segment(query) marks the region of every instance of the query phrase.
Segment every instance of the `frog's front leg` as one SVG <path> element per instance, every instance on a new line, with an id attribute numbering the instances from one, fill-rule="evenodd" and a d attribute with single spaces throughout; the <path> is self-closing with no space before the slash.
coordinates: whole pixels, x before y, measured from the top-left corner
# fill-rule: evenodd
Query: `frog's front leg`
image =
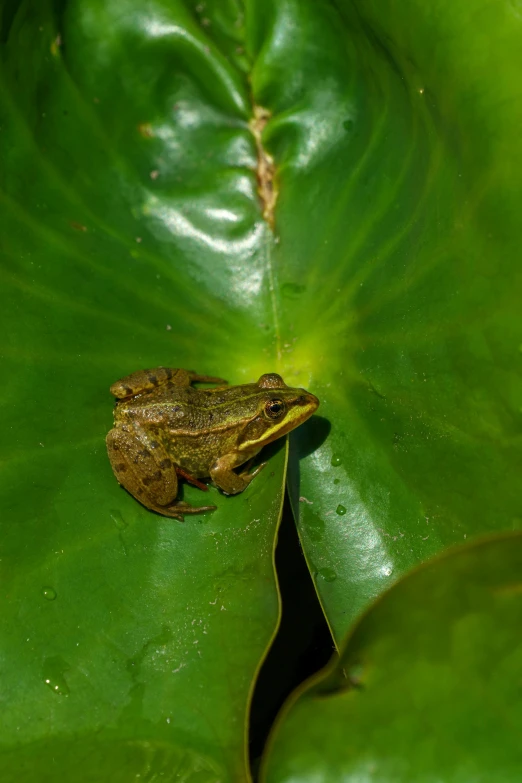
<path id="1" fill-rule="evenodd" d="M 247 453 L 243 452 L 234 452 L 224 455 L 216 460 L 210 469 L 210 475 L 215 485 L 228 495 L 238 494 L 246 488 L 252 480 L 264 467 L 267 463 L 262 463 L 251 473 L 248 472 L 249 466 L 239 474 L 235 473 L 233 469 L 250 460 L 258 454 L 261 449 L 258 448 Z"/>
<path id="2" fill-rule="evenodd" d="M 225 380 L 210 376 L 200 375 L 195 372 L 182 369 L 159 367 L 152 369 L 137 371 L 117 381 L 110 387 L 110 391 L 117 400 L 128 399 L 138 394 L 152 390 L 166 383 L 179 388 L 188 387 L 194 382 L 226 384 Z"/>
<path id="3" fill-rule="evenodd" d="M 184 514 L 197 513 L 214 509 L 215 506 L 193 507 L 181 501 L 175 502 L 178 490 L 176 467 L 162 446 L 155 441 L 150 441 L 142 431 L 123 427 L 116 427 L 109 432 L 106 439 L 109 458 L 115 475 L 119 483 L 143 505 L 160 514 L 182 520 Z"/>

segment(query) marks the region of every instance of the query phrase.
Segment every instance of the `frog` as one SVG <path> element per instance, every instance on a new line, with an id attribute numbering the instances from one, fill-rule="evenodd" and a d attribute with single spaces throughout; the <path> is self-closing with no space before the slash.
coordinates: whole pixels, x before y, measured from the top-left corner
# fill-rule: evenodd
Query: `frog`
<path id="1" fill-rule="evenodd" d="M 113 383 L 109 390 L 115 398 L 114 425 L 106 437 L 108 455 L 116 480 L 143 506 L 161 515 L 183 521 L 185 514 L 196 514 L 216 510 L 214 505 L 192 506 L 178 498 L 181 478 L 207 492 L 209 481 L 226 495 L 236 495 L 244 491 L 265 466 L 266 461 L 251 470 L 253 460 L 266 445 L 285 435 L 306 421 L 318 408 L 319 398 L 304 389 L 288 387 L 278 373 L 264 373 L 256 383 L 230 385 L 222 378 L 199 374 L 193 370 L 159 367 L 135 372 Z M 209 389 L 194 384 L 213 384 Z"/>

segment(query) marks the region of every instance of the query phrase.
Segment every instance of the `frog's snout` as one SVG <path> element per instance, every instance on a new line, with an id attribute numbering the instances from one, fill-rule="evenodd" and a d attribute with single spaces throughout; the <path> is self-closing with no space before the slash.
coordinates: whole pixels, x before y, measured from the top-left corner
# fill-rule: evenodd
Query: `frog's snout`
<path id="1" fill-rule="evenodd" d="M 314 395 L 308 391 L 302 390 L 303 393 L 296 399 L 296 404 L 300 406 L 305 406 L 311 409 L 311 416 L 319 406 L 319 399 Z"/>

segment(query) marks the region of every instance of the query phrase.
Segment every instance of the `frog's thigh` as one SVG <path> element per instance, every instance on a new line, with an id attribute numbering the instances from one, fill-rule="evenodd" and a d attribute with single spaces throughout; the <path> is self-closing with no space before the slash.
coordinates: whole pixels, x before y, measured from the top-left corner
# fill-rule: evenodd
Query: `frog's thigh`
<path id="1" fill-rule="evenodd" d="M 178 483 L 175 467 L 171 460 L 159 444 L 154 448 L 149 448 L 145 439 L 141 440 L 137 433 L 114 427 L 108 434 L 106 439 L 109 457 L 117 480 L 135 497 L 148 507 L 153 509 L 157 506 L 164 506 L 172 502 L 176 497 L 178 489 Z"/>
<path id="2" fill-rule="evenodd" d="M 157 368 L 138 371 L 123 378 L 114 383 L 110 388 L 111 393 L 118 399 L 123 399 L 128 398 L 140 393 L 151 390 L 169 382 L 178 387 L 188 387 L 191 382 L 191 372 L 181 369 L 159 367 Z"/>

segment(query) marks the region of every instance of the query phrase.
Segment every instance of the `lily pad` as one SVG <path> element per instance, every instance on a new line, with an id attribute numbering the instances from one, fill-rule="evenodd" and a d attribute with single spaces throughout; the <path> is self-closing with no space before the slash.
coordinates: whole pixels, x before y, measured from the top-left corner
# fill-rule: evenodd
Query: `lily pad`
<path id="1" fill-rule="evenodd" d="M 266 783 L 359 781 L 401 783 L 421 783 L 438 779 L 453 783 L 469 780 L 517 781 L 522 760 L 519 738 L 522 722 L 521 694 L 522 654 L 520 631 L 522 620 L 522 538 L 519 533 L 460 548 L 421 567 L 391 588 L 360 618 L 343 646 L 338 663 L 295 696 L 286 707 L 273 732 L 262 779 Z"/>
<path id="2" fill-rule="evenodd" d="M 272 555 L 284 490 L 286 449 L 273 453 L 262 476 L 238 497 L 226 498 L 213 488 L 209 494 L 219 510 L 180 522 L 149 513 L 116 484 L 103 441 L 112 421 L 111 383 L 131 370 L 160 365 L 187 367 L 238 382 L 256 378 L 251 365 L 237 361 L 262 340 L 263 241 L 268 234 L 256 190 L 256 144 L 248 124 L 251 112 L 245 78 L 230 65 L 187 5 L 172 3 L 71 2 L 59 4 L 37 1 L 4 8 L 0 107 L 2 131 L 2 234 L 1 296 L 3 384 L 1 477 L 2 563 L 2 697 L 0 771 L 2 781 L 121 781 L 137 776 L 197 782 L 248 779 L 246 732 L 249 704 L 255 677 L 280 616 Z M 185 499 L 201 504 L 201 491 L 185 486 Z M 259 347 L 256 361 L 268 370 Z"/>
<path id="3" fill-rule="evenodd" d="M 321 398 L 320 416 L 291 438 L 290 491 L 304 552 L 337 643 L 357 616 L 404 572 L 446 547 L 489 531 L 520 528 L 520 344 L 518 253 L 520 245 L 520 12 L 516 2 L 483 7 L 477 0 L 446 3 L 286 0 L 146 0 L 22 0 L 3 4 L 0 16 L 1 239 L 0 300 L 2 374 L 1 517 L 4 624 L 0 645 L 6 691 L 2 716 L 2 779 L 31 780 L 53 761 L 66 776 L 74 763 L 87 780 L 133 771 L 198 780 L 249 778 L 245 761 L 247 711 L 254 680 L 279 619 L 272 555 L 285 479 L 283 451 L 270 457 L 270 467 L 237 499 L 210 492 L 219 511 L 179 525 L 146 512 L 114 482 L 102 441 L 111 424 L 110 383 L 134 370 L 161 365 L 184 367 L 242 383 L 274 371 Z M 186 487 L 187 500 L 197 503 L 199 491 Z"/>
<path id="4" fill-rule="evenodd" d="M 328 437 L 313 425 L 296 432 L 290 464 L 291 494 L 303 547 L 335 639 L 339 642 L 360 612 L 403 573 L 447 547 L 489 532 L 520 529 L 521 421 L 522 386 L 520 368 L 522 338 L 520 264 L 522 193 L 520 186 L 522 105 L 520 101 L 522 16 L 513 3 L 498 7 L 477 2 L 339 2 L 334 3 L 277 3 L 277 46 L 263 46 L 254 71 L 254 91 L 275 112 L 263 139 L 278 163 L 280 193 L 276 221 L 280 241 L 275 252 L 280 288 L 284 362 L 303 373 L 321 401 L 320 413 L 332 426 Z M 298 73 L 287 68 L 300 52 Z M 294 456 L 305 456 L 298 468 Z"/>

